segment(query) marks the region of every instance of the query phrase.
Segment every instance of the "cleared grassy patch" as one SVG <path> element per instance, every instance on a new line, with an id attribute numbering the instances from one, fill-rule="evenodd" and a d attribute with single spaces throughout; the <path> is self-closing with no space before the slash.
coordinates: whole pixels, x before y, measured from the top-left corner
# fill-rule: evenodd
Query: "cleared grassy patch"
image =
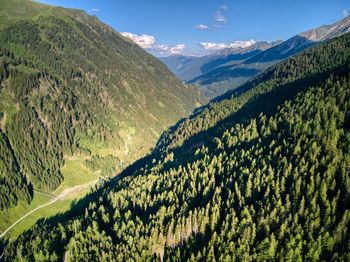
<path id="1" fill-rule="evenodd" d="M 7 116 L 3 124 L 4 125 L 3 128 L 5 128 L 6 124 L 6 123 L 10 122 L 14 114 L 18 112 L 18 108 L 15 107 L 16 103 L 15 101 L 9 92 L 10 91 L 6 88 L 4 88 L 0 93 L 1 97 L 0 104 L 0 112 L 6 113 Z"/>
<path id="2" fill-rule="evenodd" d="M 51 205 L 45 207 L 33 213 L 27 217 L 10 230 L 6 236 L 11 240 L 15 240 L 18 236 L 26 230 L 33 226 L 38 220 L 44 218 L 48 218 L 67 211 L 71 208 L 72 203 L 76 200 L 78 200 L 86 195 L 90 190 L 90 186 L 89 188 L 85 188 L 61 200 L 57 201 Z"/>
<path id="3" fill-rule="evenodd" d="M 108 142 L 103 142 L 98 139 L 94 139 L 80 134 L 77 137 L 80 147 L 87 149 L 93 154 L 102 156 L 113 155 L 118 157 L 118 152 L 120 145 L 121 142 L 116 138 L 111 138 Z"/>
<path id="4" fill-rule="evenodd" d="M 25 203 L 21 202 L 18 203 L 18 205 L 5 211 L 0 212 L 0 229 L 2 233 L 5 230 L 14 223 L 14 222 L 27 213 L 41 205 L 42 205 L 52 200 L 54 198 L 47 195 L 38 193 L 35 193 L 34 197 L 32 201 L 29 205 Z M 9 230 L 9 234 L 8 236 L 12 233 Z"/>
<path id="5" fill-rule="evenodd" d="M 84 166 L 84 162 L 87 157 L 85 156 L 79 155 L 70 157 L 65 160 L 65 164 L 61 171 L 64 176 L 64 182 L 51 194 L 57 196 L 71 188 L 76 187 L 75 191 L 70 193 L 62 199 L 58 200 L 52 204 L 36 211 L 14 226 L 5 236 L 11 240 L 16 239 L 19 235 L 32 226 L 40 219 L 50 217 L 68 211 L 74 201 L 79 199 L 86 195 L 89 192 L 92 185 L 81 189 L 76 186 L 90 183 L 94 181 L 98 178 L 98 174 L 95 174 Z M 47 194 L 36 191 L 34 191 L 34 196 L 32 201 L 29 205 L 25 203 L 21 202 L 16 206 L 0 213 L 0 231 L 3 232 L 16 221 L 26 214 L 38 207 L 51 201 L 56 198 Z"/>
<path id="6" fill-rule="evenodd" d="M 89 170 L 85 167 L 84 163 L 87 158 L 86 156 L 81 155 L 77 155 L 65 159 L 65 164 L 61 170 L 62 173 L 64 177 L 64 181 L 52 194 L 57 195 L 64 191 L 65 189 L 73 187 L 79 185 L 83 184 L 88 183 L 97 179 L 98 175 Z"/>

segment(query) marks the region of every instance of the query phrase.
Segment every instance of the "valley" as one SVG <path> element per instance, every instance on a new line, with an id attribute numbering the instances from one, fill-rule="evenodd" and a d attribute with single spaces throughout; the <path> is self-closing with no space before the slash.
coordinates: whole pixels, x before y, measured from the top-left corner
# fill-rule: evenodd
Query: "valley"
<path id="1" fill-rule="evenodd" d="M 197 91 L 182 84 L 156 59 L 106 25 L 82 11 L 44 5 L 27 0 L 13 0 L 10 5 L 5 1 L 1 1 L 0 62 L 0 114 L 1 124 L 0 149 L 1 187 L 0 194 L 1 230 L 5 229 L 18 218 L 44 202 L 38 191 L 55 195 L 64 189 L 96 180 L 96 176 L 86 169 L 86 165 L 90 165 L 90 170 L 96 171 L 96 165 L 104 165 L 103 176 L 107 177 L 114 176 L 130 163 L 148 153 L 155 142 L 159 134 L 179 118 L 188 115 L 200 101 Z M 67 209 L 74 198 L 64 203 L 61 210 L 57 201 L 57 213 Z M 91 159 L 92 163 L 85 163 L 80 158 L 81 154 Z M 28 228 L 20 225 L 19 233 Z M 171 110 L 164 108 L 164 104 L 171 106 Z M 36 211 L 37 217 L 45 215 Z M 137 63 L 141 56 L 143 63 Z M 153 97 L 158 103 L 152 103 Z M 52 212 L 46 215 L 56 214 Z"/>
<path id="2" fill-rule="evenodd" d="M 5 257 L 11 257 L 20 250 L 27 250 L 20 255 L 27 258 L 58 259 L 64 254 L 60 251 L 64 247 L 66 259 L 113 260 L 158 258 L 162 260 L 173 258 L 188 260 L 192 257 L 224 260 L 229 258 L 264 257 L 264 259 L 301 256 L 317 258 L 344 258 L 349 234 L 343 234 L 350 220 L 346 195 L 349 180 L 347 171 L 348 165 L 349 130 L 348 125 L 349 68 L 350 54 L 348 46 L 350 35 L 345 35 L 279 64 L 256 79 L 242 87 L 242 94 L 224 98 L 183 122 L 165 136 L 153 156 L 111 186 L 104 188 L 98 193 L 101 197 L 91 199 L 85 205 L 87 209 L 76 209 L 70 218 L 59 224 L 54 222 L 34 226 L 29 234 L 38 236 L 32 242 L 24 235 L 9 245 L 5 252 Z M 297 238 L 303 236 L 306 240 L 301 248 L 294 245 Z M 127 240 L 137 235 L 139 240 L 136 245 Z M 43 246 L 49 240 L 51 248 L 44 251 Z M 298 224 L 306 223 L 308 234 Z M 275 101 L 267 107 L 261 108 L 268 101 Z M 228 239 L 233 239 L 241 244 L 237 246 Z M 328 238 L 325 242 L 318 243 L 319 238 Z M 285 68 L 289 68 L 289 74 L 285 77 Z M 321 248 L 322 252 L 314 252 L 316 247 Z M 337 49 L 337 56 L 329 56 Z M 333 232 L 324 231 L 326 227 Z"/>
<path id="3" fill-rule="evenodd" d="M 89 3 L 80 0 L 70 3 L 71 7 L 54 6 L 31 0 L 0 0 L 0 261 L 294 261 L 349 261 L 350 255 L 350 13 L 344 9 L 341 20 L 327 20 L 320 14 L 317 21 L 334 21 L 328 25 L 305 31 L 308 20 L 294 21 L 273 9 L 280 4 L 263 3 L 277 16 L 281 24 L 287 19 L 292 27 L 273 25 L 274 17 L 254 18 L 248 23 L 226 4 L 204 3 L 203 10 L 190 3 L 185 4 L 194 9 L 189 17 L 183 4 L 151 2 L 137 4 L 109 2 Z M 256 41 L 247 36 L 263 33 L 270 39 L 286 30 L 290 33 L 286 40 Z M 236 2 L 242 12 L 263 9 L 261 4 Z M 229 30 L 250 40 L 227 42 Z M 271 29 L 255 32 L 254 25 L 270 24 Z M 143 33 L 145 28 L 159 30 L 161 37 Z M 233 27 L 229 19 L 233 14 L 243 30 Z M 190 27 L 188 21 L 200 17 L 203 21 Z M 182 43 L 169 40 L 185 38 L 193 49 Z M 204 20 L 208 10 L 213 10 L 211 20 Z M 297 3 L 295 7 L 309 8 L 309 4 Z M 286 12 L 297 12 L 293 5 Z M 181 21 L 174 10 L 181 10 Z M 193 46 L 193 39 L 197 39 L 197 50 Z M 334 11 L 328 2 L 327 12 Z M 166 22 L 175 20 L 164 30 Z"/>

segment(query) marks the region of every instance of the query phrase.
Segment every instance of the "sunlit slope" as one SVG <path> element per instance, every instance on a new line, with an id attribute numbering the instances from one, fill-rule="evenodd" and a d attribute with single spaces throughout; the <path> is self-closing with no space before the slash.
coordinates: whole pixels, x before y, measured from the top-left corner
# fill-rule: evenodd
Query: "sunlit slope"
<path id="1" fill-rule="evenodd" d="M 164 129 L 189 113 L 196 105 L 199 99 L 196 90 L 181 83 L 158 60 L 144 51 L 138 46 L 98 20 L 82 11 L 48 6 L 25 0 L 2 1 L 0 9 L 0 130 L 1 134 L 0 165 L 0 210 L 15 205 L 20 199 L 29 203 L 34 188 L 46 191 L 51 191 L 58 187 L 64 179 L 60 171 L 65 156 L 77 153 L 90 154 L 99 154 L 101 158 L 108 154 L 112 154 L 120 160 L 121 165 L 116 171 L 126 164 L 148 152 Z"/>
<path id="2" fill-rule="evenodd" d="M 15 258 L 31 260 L 67 260 L 121 261 L 130 259 L 137 261 L 240 261 L 250 260 L 343 261 L 349 260 L 350 186 L 350 35 L 346 35 L 307 51 L 276 66 L 248 84 L 240 88 L 240 92 L 215 103 L 182 124 L 163 139 L 154 155 L 128 171 L 128 176 L 97 192 L 84 208 L 73 208 L 70 219 L 37 225 L 21 236 L 5 250 L 5 261 L 11 261 Z"/>

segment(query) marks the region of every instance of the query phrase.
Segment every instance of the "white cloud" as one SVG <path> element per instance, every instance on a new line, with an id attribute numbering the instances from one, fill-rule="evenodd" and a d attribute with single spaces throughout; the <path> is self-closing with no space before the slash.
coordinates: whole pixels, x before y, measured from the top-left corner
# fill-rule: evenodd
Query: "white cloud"
<path id="1" fill-rule="evenodd" d="M 202 24 L 198 24 L 200 25 L 196 25 L 194 28 L 198 30 L 208 30 L 211 28 L 209 26 Z"/>
<path id="2" fill-rule="evenodd" d="M 220 43 L 204 42 L 200 42 L 199 45 L 205 50 L 217 50 L 225 48 L 227 48 L 227 45 L 224 43 Z"/>
<path id="3" fill-rule="evenodd" d="M 178 44 L 174 46 L 166 45 L 155 45 L 151 48 L 148 50 L 152 53 L 156 55 L 168 56 L 171 55 L 179 55 L 184 54 L 184 53 L 186 46 L 185 44 Z"/>
<path id="4" fill-rule="evenodd" d="M 154 36 L 145 34 L 139 35 L 134 34 L 129 32 L 122 32 L 121 34 L 126 37 L 131 39 L 132 40 L 141 47 L 144 48 L 152 48 L 156 41 Z"/>
<path id="5" fill-rule="evenodd" d="M 154 45 L 152 48 L 153 50 L 161 52 L 164 52 L 169 50 L 169 46 L 162 44 L 160 45 Z"/>
<path id="6" fill-rule="evenodd" d="M 184 50 L 186 46 L 185 44 L 178 44 L 175 46 L 171 47 L 168 51 L 168 53 L 172 55 L 176 55 L 183 54 L 184 52 Z"/>
<path id="7" fill-rule="evenodd" d="M 224 5 L 221 5 L 219 8 L 219 10 L 227 11 L 228 10 L 228 6 Z"/>
<path id="8" fill-rule="evenodd" d="M 101 10 L 97 8 L 93 8 L 87 11 L 87 12 L 92 15 L 95 13 L 99 12 Z"/>
<path id="9" fill-rule="evenodd" d="M 220 28 L 227 22 L 226 13 L 228 9 L 228 6 L 224 5 L 220 5 L 214 13 L 213 16 L 213 20 L 212 25 L 209 26 L 204 24 L 201 24 L 194 26 L 195 29 L 200 30 L 206 30 L 211 29 Z"/>
<path id="10" fill-rule="evenodd" d="M 216 11 L 214 14 L 214 21 L 218 24 L 222 24 L 227 22 L 227 20 L 225 16 L 225 13 L 228 9 L 229 8 L 225 5 L 221 5 Z"/>
<path id="11" fill-rule="evenodd" d="M 255 43 L 256 43 L 252 38 L 251 40 L 245 41 L 235 41 L 231 43 L 223 43 L 205 42 L 200 42 L 199 44 L 204 50 L 211 51 L 215 51 L 224 49 L 229 48 L 235 49 L 238 48 L 242 48 L 247 47 Z"/>
<path id="12" fill-rule="evenodd" d="M 346 17 L 350 15 L 350 10 L 343 10 L 342 14 L 343 14 L 344 17 Z"/>
<path id="13" fill-rule="evenodd" d="M 146 34 L 139 35 L 129 32 L 122 32 L 121 34 L 126 37 L 132 40 L 141 47 L 147 50 L 153 54 L 157 56 L 173 55 L 177 55 L 184 54 L 186 46 L 185 44 L 179 44 L 172 46 L 173 45 L 160 44 L 156 44 L 156 40 L 154 36 Z"/>
<path id="14" fill-rule="evenodd" d="M 216 11 L 214 14 L 214 18 L 215 22 L 222 23 L 226 23 L 227 21 L 226 17 L 225 17 L 221 11 Z"/>

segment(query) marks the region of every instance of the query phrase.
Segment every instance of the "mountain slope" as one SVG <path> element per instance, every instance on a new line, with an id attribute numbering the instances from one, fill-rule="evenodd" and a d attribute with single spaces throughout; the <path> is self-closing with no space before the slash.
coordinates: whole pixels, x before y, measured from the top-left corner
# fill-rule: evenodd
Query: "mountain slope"
<path id="1" fill-rule="evenodd" d="M 148 54 L 135 44 L 98 20 L 82 11 L 47 6 L 24 0 L 7 1 L 1 0 L 0 63 L 0 144 L 5 146 L 0 149 L 0 210 L 16 204 L 18 200 L 30 201 L 34 188 L 46 191 L 53 191 L 64 179 L 60 171 L 65 157 L 74 154 L 98 154 L 101 159 L 109 152 L 119 159 L 121 164 L 113 168 L 117 171 L 124 165 L 148 152 L 164 129 L 192 111 L 198 100 L 198 95 L 196 90 L 183 84 L 157 59 Z"/>
<path id="2" fill-rule="evenodd" d="M 5 249 L 5 261 L 20 260 L 63 260 L 69 261 L 84 260 L 160 260 L 189 261 L 280 260 L 348 260 L 350 252 L 349 239 L 350 208 L 349 204 L 350 186 L 350 81 L 350 34 L 311 49 L 274 67 L 241 88 L 243 93 L 214 104 L 176 127 L 169 136 L 164 136 L 153 159 L 136 169 L 135 173 L 115 182 L 113 187 L 102 188 L 88 199 L 89 203 L 82 208 L 78 206 L 68 215 L 37 225 Z"/>
<path id="3" fill-rule="evenodd" d="M 189 56 L 176 55 L 172 56 L 162 57 L 159 58 L 180 80 L 185 81 L 192 79 L 193 75 L 194 75 L 198 74 L 196 69 L 198 64 L 201 64 L 200 60 L 205 58 L 203 58 L 194 56 Z M 191 69 L 189 71 L 188 68 L 195 68 L 192 73 Z"/>
<path id="4" fill-rule="evenodd" d="M 256 63 L 260 63 L 267 62 L 276 61 L 284 59 L 301 51 L 313 45 L 318 43 L 341 35 L 345 33 L 350 32 L 350 16 L 349 16 L 331 25 L 322 26 L 316 29 L 309 30 L 301 33 L 289 39 L 277 46 L 265 51 L 258 55 L 252 58 L 245 61 L 245 64 Z"/>
<path id="5" fill-rule="evenodd" d="M 273 42 L 265 42 L 261 41 L 253 44 L 247 47 L 242 47 L 228 48 L 215 53 L 210 55 L 198 57 L 192 56 L 177 56 L 161 57 L 160 60 L 167 65 L 170 70 L 180 79 L 184 81 L 189 81 L 218 67 L 221 66 L 238 63 L 259 53 L 279 43 L 279 41 Z"/>
<path id="6" fill-rule="evenodd" d="M 234 89 L 246 81 L 250 78 L 255 76 L 259 73 L 276 63 L 300 52 L 316 44 L 348 32 L 350 32 L 350 16 L 349 16 L 331 25 L 324 26 L 301 33 L 281 43 L 246 59 L 240 63 L 232 65 L 219 67 L 209 71 L 189 81 L 189 83 L 196 83 L 200 88 L 201 92 L 212 98 Z"/>
<path id="7" fill-rule="evenodd" d="M 301 36 L 313 41 L 322 41 L 336 37 L 337 37 L 343 34 L 348 33 L 350 32 L 350 16 L 348 16 L 343 19 L 342 19 L 335 23 L 330 25 L 326 25 L 319 27 L 320 28 L 310 30 L 299 34 Z"/>

